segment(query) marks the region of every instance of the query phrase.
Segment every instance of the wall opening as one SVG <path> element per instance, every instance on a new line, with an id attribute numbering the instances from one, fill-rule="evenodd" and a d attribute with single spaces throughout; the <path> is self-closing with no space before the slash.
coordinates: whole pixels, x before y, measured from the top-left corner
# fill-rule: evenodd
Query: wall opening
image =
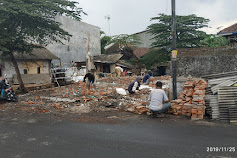
<path id="1" fill-rule="evenodd" d="M 106 73 L 110 73 L 110 65 L 108 64 L 103 64 L 103 72 Z"/>
<path id="2" fill-rule="evenodd" d="M 168 67 L 164 66 L 160 66 L 158 67 L 157 68 L 158 72 L 158 76 L 161 76 L 166 75 L 166 68 Z"/>
<path id="3" fill-rule="evenodd" d="M 24 74 L 28 74 L 28 73 L 27 69 L 22 70 L 24 71 Z"/>
<path id="4" fill-rule="evenodd" d="M 40 67 L 37 67 L 37 73 L 40 74 Z"/>

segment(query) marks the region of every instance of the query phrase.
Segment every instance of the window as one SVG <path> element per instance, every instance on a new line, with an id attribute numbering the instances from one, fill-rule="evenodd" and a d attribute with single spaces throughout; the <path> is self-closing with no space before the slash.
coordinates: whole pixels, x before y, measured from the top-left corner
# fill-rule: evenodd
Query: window
<path id="1" fill-rule="evenodd" d="M 22 70 L 24 71 L 24 74 L 27 74 L 27 72 L 28 74 L 27 69 Z"/>
<path id="2" fill-rule="evenodd" d="M 40 67 L 37 68 L 37 73 L 40 74 Z"/>

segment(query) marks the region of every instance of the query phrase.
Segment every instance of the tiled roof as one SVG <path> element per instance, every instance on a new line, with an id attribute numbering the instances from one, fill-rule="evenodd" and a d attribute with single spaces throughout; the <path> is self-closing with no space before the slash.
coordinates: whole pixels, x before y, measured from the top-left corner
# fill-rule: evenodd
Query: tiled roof
<path id="1" fill-rule="evenodd" d="M 22 59 L 27 60 L 45 60 L 60 59 L 51 52 L 48 49 L 44 48 L 34 48 L 31 53 L 22 53 L 24 54 L 18 53 L 14 53 L 15 58 L 18 60 L 24 60 Z M 1 57 L 2 53 L 1 51 L 0 54 L 0 58 L 6 58 L 3 56 L 2 55 Z"/>
<path id="2" fill-rule="evenodd" d="M 94 59 L 95 62 L 111 63 L 115 63 L 121 58 L 122 58 L 123 55 L 121 54 L 110 54 L 112 55 L 102 54 L 104 55 L 95 56 Z"/>
<path id="3" fill-rule="evenodd" d="M 218 34 L 226 33 L 237 32 L 237 23 L 234 24 L 220 31 Z"/>
<path id="4" fill-rule="evenodd" d="M 149 48 L 136 48 L 133 52 L 136 56 L 136 57 L 140 58 L 138 57 L 143 57 L 145 55 L 149 52 Z"/>

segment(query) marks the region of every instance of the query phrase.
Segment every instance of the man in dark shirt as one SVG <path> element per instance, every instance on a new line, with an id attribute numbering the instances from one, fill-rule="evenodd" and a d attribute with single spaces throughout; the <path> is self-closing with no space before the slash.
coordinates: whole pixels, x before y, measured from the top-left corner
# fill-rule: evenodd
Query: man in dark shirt
<path id="1" fill-rule="evenodd" d="M 150 81 L 152 81 L 152 72 L 151 71 L 147 71 L 149 72 L 144 76 L 143 81 L 144 86 L 145 85 L 149 85 Z"/>
<path id="2" fill-rule="evenodd" d="M 134 94 L 134 93 L 138 92 L 140 85 L 141 80 L 142 82 L 142 78 L 141 77 L 137 77 L 136 80 L 129 84 L 128 89 L 128 90 L 130 94 Z"/>
<path id="3" fill-rule="evenodd" d="M 90 91 L 91 87 L 93 86 L 96 91 L 95 77 L 92 73 L 87 73 L 84 77 L 83 82 L 86 82 L 86 78 L 88 78 L 86 85 L 89 91 Z"/>

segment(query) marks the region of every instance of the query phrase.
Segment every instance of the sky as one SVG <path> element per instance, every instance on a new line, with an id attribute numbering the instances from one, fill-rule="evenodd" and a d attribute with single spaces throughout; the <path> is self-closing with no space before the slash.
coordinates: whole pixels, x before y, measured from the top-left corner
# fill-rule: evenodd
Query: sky
<path id="1" fill-rule="evenodd" d="M 109 36 L 121 34 L 132 34 L 143 31 L 151 24 L 150 18 L 157 16 L 160 13 L 171 14 L 171 0 L 73 0 L 79 2 L 79 6 L 89 15 L 82 15 L 82 21 L 99 27 Z M 208 28 L 202 29 L 209 34 L 215 34 L 221 30 L 233 24 L 237 23 L 237 0 L 176 0 L 176 15 L 186 15 L 195 14 L 198 16 L 206 18 L 210 20 Z M 111 19 L 105 18 L 109 16 Z"/>

